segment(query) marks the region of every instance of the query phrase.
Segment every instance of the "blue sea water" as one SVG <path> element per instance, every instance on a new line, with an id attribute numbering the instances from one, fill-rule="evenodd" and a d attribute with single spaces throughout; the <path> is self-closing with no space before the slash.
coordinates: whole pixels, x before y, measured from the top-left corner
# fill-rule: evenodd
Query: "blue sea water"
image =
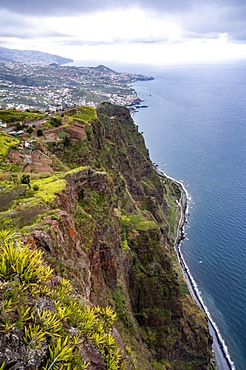
<path id="1" fill-rule="evenodd" d="M 239 63 L 229 64 L 177 66 L 169 67 L 142 69 L 138 66 L 138 72 L 143 72 L 154 76 L 155 80 L 135 83 L 134 87 L 148 108 L 143 108 L 132 116 L 143 133 L 152 161 L 158 164 L 160 169 L 175 179 L 182 181 L 191 198 L 187 225 L 185 230 L 186 238 L 181 247 L 183 255 L 192 275 L 196 282 L 202 298 L 219 330 L 227 347 L 235 368 L 239 370 L 246 370 L 246 64 Z"/>

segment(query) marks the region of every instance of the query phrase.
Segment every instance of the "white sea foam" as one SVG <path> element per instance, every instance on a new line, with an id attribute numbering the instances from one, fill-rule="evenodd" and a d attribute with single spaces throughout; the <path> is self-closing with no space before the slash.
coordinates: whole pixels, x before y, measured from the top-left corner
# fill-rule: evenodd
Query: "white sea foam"
<path id="1" fill-rule="evenodd" d="M 191 292 L 198 304 L 203 310 L 205 312 L 208 319 L 216 334 L 218 342 L 220 346 L 222 352 L 231 370 L 236 370 L 234 363 L 231 358 L 228 349 L 224 340 L 221 334 L 217 325 L 213 319 L 206 305 L 203 300 L 201 291 L 199 289 L 197 284 L 192 275 L 188 266 L 185 261 L 184 257 L 181 250 L 182 239 L 179 234 L 180 241 L 179 239 L 176 248 L 179 260 L 185 276 L 188 281 Z M 169 176 L 165 173 L 159 169 L 156 171 L 161 175 L 166 177 L 170 179 L 179 185 L 184 195 L 185 201 L 182 207 L 183 207 L 184 214 L 181 215 L 179 225 L 179 231 L 178 231 L 181 235 L 185 236 L 185 221 L 187 220 L 186 216 L 188 215 L 190 205 L 192 198 L 185 187 L 182 180 L 178 181 L 175 179 Z M 187 240 L 189 238 L 184 238 Z"/>
<path id="2" fill-rule="evenodd" d="M 178 254 L 179 260 L 180 258 L 181 265 L 183 268 L 184 272 L 188 278 L 191 288 L 192 288 L 194 297 L 197 301 L 200 306 L 204 311 L 217 336 L 218 341 L 222 351 L 231 369 L 232 370 L 236 370 L 234 363 L 231 358 L 228 349 L 224 340 L 221 334 L 217 325 L 213 319 L 202 297 L 202 294 L 198 287 L 198 286 L 192 275 L 188 266 L 185 261 L 184 257 L 181 250 L 182 241 L 177 245 Z M 179 184 L 185 192 L 186 195 L 188 193 L 187 192 L 184 187 L 183 184 Z M 187 214 L 188 207 L 188 203 L 187 206 L 186 212 Z M 182 226 L 183 230 L 184 228 L 184 223 Z M 200 264 L 203 261 L 199 261 Z"/>
<path id="3" fill-rule="evenodd" d="M 227 359 L 228 363 L 232 370 L 236 370 L 234 363 L 231 358 L 228 349 L 222 336 L 217 325 L 212 318 L 212 317 L 206 305 L 203 300 L 202 296 L 197 284 L 192 275 L 186 263 L 182 253 L 181 250 L 181 244 L 179 244 L 178 249 L 178 254 L 181 261 L 181 264 L 184 270 L 184 271 L 188 278 L 192 288 L 193 292 L 192 292 L 195 298 L 198 302 L 201 307 L 205 312 L 209 321 L 211 324 L 216 333 L 218 340 L 219 343 L 226 359 Z"/>

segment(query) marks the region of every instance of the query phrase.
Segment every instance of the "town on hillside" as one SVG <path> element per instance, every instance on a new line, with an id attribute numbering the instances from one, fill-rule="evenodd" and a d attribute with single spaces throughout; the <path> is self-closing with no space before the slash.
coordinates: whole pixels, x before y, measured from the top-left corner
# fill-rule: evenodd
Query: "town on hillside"
<path id="1" fill-rule="evenodd" d="M 31 110 L 38 110 L 41 112 L 50 111 L 54 112 L 75 106 L 96 106 L 101 102 L 105 101 L 120 105 L 126 106 L 133 110 L 141 107 L 141 101 L 131 84 L 140 80 L 148 80 L 153 78 L 142 74 L 120 73 L 102 65 L 95 67 L 86 67 L 62 66 L 56 63 L 52 63 L 48 65 L 38 65 L 13 61 L 7 62 L 0 62 L 0 109 L 8 109 L 15 108 L 22 111 Z"/>

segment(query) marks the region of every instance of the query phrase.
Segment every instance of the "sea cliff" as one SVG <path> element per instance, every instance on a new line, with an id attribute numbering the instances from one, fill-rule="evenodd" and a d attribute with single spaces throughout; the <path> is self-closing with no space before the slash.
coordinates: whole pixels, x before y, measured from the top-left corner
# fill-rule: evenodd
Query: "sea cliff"
<path id="1" fill-rule="evenodd" d="M 18 233 L 21 245 L 35 251 L 42 251 L 40 266 L 49 266 L 53 271 L 51 275 L 41 281 L 36 275 L 19 296 L 26 313 L 21 312 L 15 299 L 10 311 L 3 308 L 1 321 L 0 348 L 0 364 L 9 369 L 51 369 L 55 368 L 100 369 L 178 369 L 206 370 L 213 369 L 211 339 L 208 329 L 206 316 L 191 297 L 182 273 L 175 249 L 182 211 L 182 193 L 178 184 L 167 177 L 159 174 L 151 161 L 142 135 L 135 124 L 127 108 L 104 103 L 97 108 L 92 118 L 83 122 L 77 112 L 71 112 L 69 116 L 63 115 L 63 126 L 54 132 L 44 131 L 44 136 L 35 144 L 41 161 L 43 155 L 49 159 L 50 172 L 40 176 L 40 169 L 36 161 L 25 167 L 29 171 L 31 180 L 29 185 L 16 184 L 2 189 L 0 196 L 5 205 L 0 215 L 2 230 L 10 229 Z M 22 282 L 23 276 L 18 271 L 13 275 L 1 272 L 2 298 L 8 296 L 10 288 L 17 280 Z M 52 367 L 52 355 L 62 347 L 67 348 L 69 340 L 73 343 L 70 358 L 74 352 L 77 363 L 69 363 L 69 356 L 62 358 L 56 367 Z M 43 339 L 34 343 L 32 330 L 38 327 Z M 13 240 L 2 233 L 2 250 Z M 59 320 L 59 330 L 49 328 L 47 322 Z M 40 288 L 34 295 L 32 283 Z M 70 312 L 61 316 L 61 308 Z M 15 297 L 19 288 L 14 285 Z M 91 314 L 91 321 L 84 320 Z M 14 158 L 9 151 L 8 158 Z"/>

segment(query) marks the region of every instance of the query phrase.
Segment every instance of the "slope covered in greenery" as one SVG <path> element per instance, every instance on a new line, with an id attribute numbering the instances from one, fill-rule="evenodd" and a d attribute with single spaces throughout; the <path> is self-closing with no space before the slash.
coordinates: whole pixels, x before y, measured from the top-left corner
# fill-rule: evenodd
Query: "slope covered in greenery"
<path id="1" fill-rule="evenodd" d="M 31 164 L 17 165 L 15 161 L 24 155 L 21 148 L 6 152 L 1 174 L 0 215 L 2 234 L 1 285 L 2 310 L 0 339 L 6 344 L 0 349 L 0 362 L 10 367 L 9 350 L 20 368 L 31 369 L 82 368 L 95 369 L 180 369 L 204 370 L 213 369 L 211 343 L 205 316 L 190 296 L 180 268 L 174 248 L 181 209 L 181 192 L 178 186 L 168 178 L 159 175 L 151 162 L 143 139 L 126 108 L 103 103 L 96 110 L 81 107 L 58 117 L 62 124 L 54 129 L 43 125 L 43 136 L 37 137 L 26 133 L 23 139 L 36 141 L 31 154 Z M 23 172 L 29 170 L 29 184 L 21 184 Z M 19 235 L 13 240 L 5 230 L 10 229 Z M 41 171 L 48 159 L 50 173 Z M 7 261 L 13 255 L 14 261 Z M 11 173 L 5 168 L 12 168 Z M 54 362 L 58 357 L 61 362 Z"/>

